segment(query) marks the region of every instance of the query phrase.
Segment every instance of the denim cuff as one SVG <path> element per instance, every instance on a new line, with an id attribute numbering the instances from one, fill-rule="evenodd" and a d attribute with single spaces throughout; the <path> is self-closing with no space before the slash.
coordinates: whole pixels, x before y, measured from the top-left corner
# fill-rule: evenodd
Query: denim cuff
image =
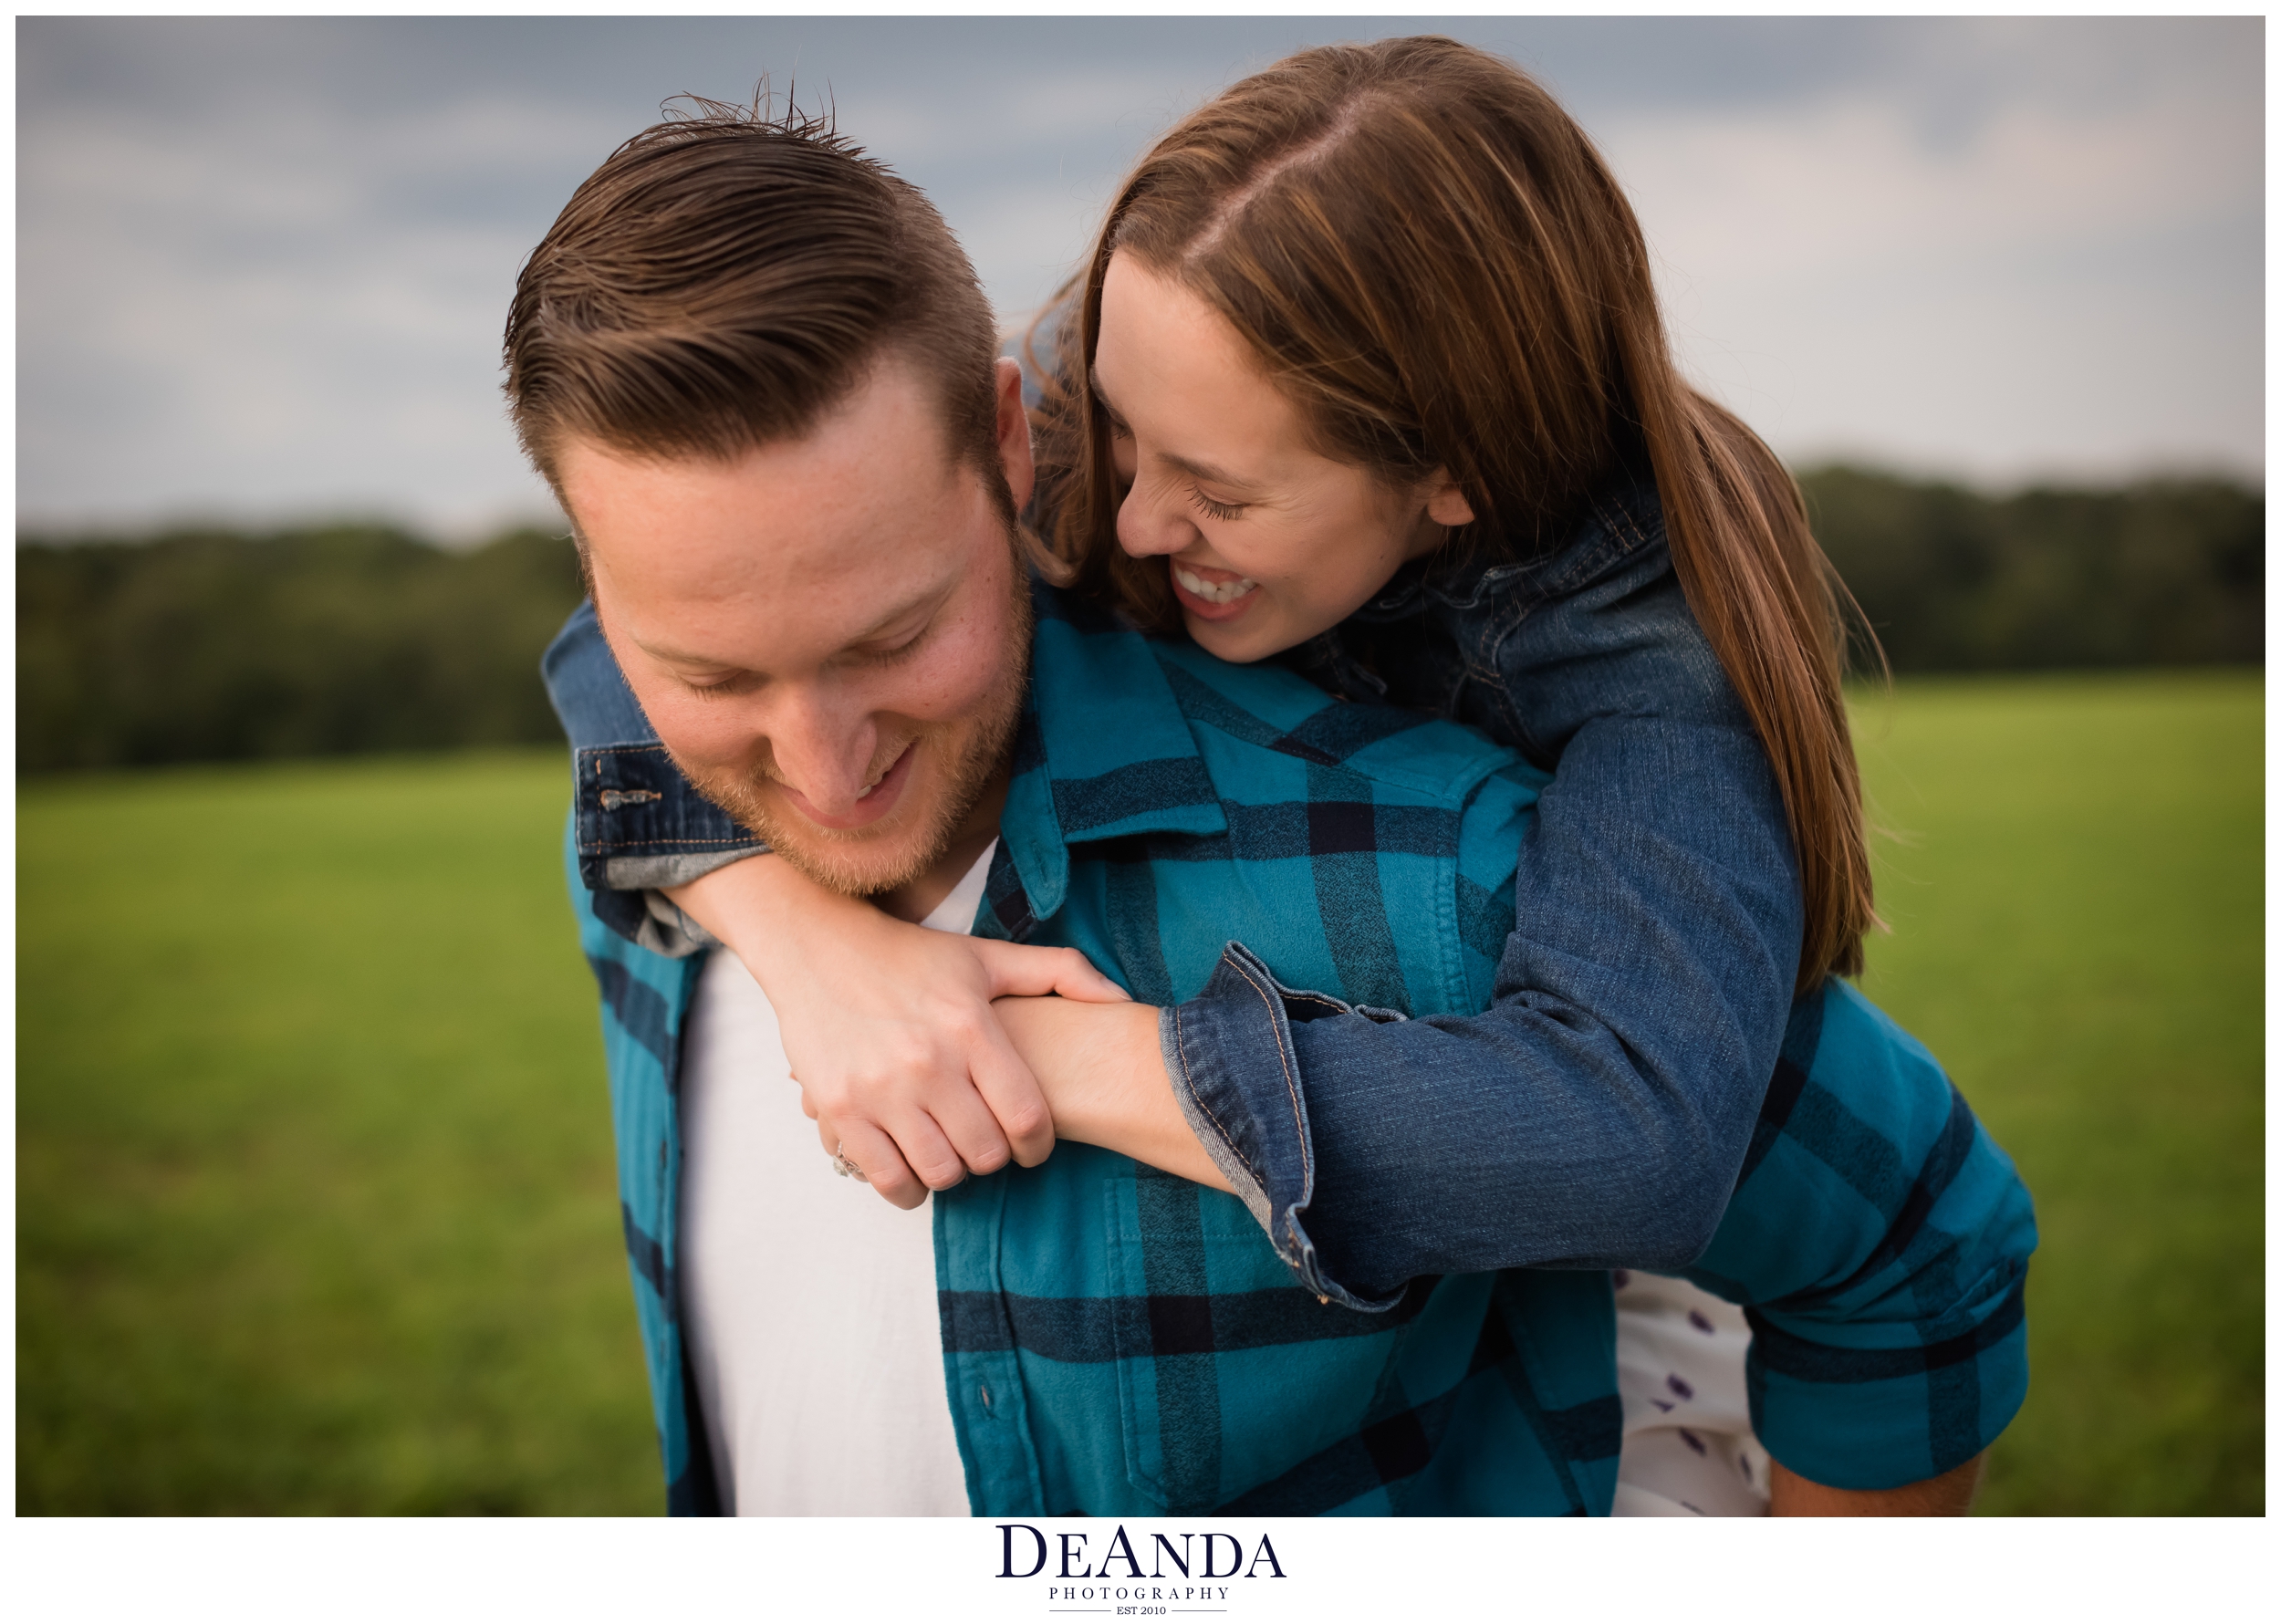
<path id="1" fill-rule="evenodd" d="M 725 945 L 661 891 L 647 890 L 636 892 L 596 893 L 598 917 L 605 913 L 599 903 L 606 898 L 614 902 L 627 897 L 638 900 L 642 912 L 637 917 L 627 913 L 627 927 L 612 926 L 638 946 L 666 958 L 681 958 Z"/>
<path id="2" fill-rule="evenodd" d="M 1313 1200 L 1315 1156 L 1303 1086 L 1290 1034 L 1290 1024 L 1335 1015 L 1356 1015 L 1380 1021 L 1403 1019 L 1397 1012 L 1351 1005 L 1323 994 L 1286 988 L 1255 953 L 1231 942 L 1199 995 L 1160 1013 L 1160 1039 L 1163 1059 L 1184 1117 L 1205 1150 L 1305 1287 L 1322 1300 L 1365 1312 L 1384 1312 L 1403 1298 L 1401 1289 L 1381 1298 L 1363 1298 L 1326 1276 L 1301 1219 Z"/>
<path id="3" fill-rule="evenodd" d="M 682 886 L 752 856 L 766 853 L 769 848 L 757 842 L 752 849 L 731 849 L 662 857 L 622 857 L 607 859 L 603 864 L 604 890 L 633 891 L 658 891 Z"/>
<path id="4" fill-rule="evenodd" d="M 650 900 L 662 886 L 686 883 L 714 869 L 769 848 L 689 785 L 661 744 L 650 742 L 578 748 L 575 754 L 574 825 L 580 878 L 591 892 L 596 918 L 619 936 L 673 958 L 712 944 L 711 940 L 661 897 Z"/>

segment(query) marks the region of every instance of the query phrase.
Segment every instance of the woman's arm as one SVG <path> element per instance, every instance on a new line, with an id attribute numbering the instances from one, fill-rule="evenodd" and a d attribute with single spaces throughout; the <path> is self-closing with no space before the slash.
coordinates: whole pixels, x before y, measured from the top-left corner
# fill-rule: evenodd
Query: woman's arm
<path id="1" fill-rule="evenodd" d="M 990 1001 L 1016 994 L 1086 1009 L 1088 998 L 1130 1009 L 1127 995 L 1073 950 L 1026 946 L 920 928 L 866 901 L 832 893 L 773 856 L 742 861 L 668 893 L 683 911 L 735 953 L 770 997 L 789 1064 L 829 1150 L 842 1147 L 880 1196 L 907 1210 L 967 1175 L 1043 1161 L 1055 1142 L 1054 1120 L 1029 1068 L 1003 1031 Z"/>
<path id="2" fill-rule="evenodd" d="M 574 747 L 576 835 L 580 869 L 599 921 L 621 937 L 670 955 L 726 942 L 771 996 L 792 1069 L 828 1117 L 828 1147 L 841 1140 L 881 1196 L 907 1209 L 973 1171 L 1040 1161 L 1052 1148 L 1051 1119 L 1026 1066 L 1006 1042 L 989 1001 L 1012 993 L 1122 1001 L 1127 995 L 1076 953 L 930 932 L 807 880 L 694 791 L 671 762 L 616 665 L 588 605 L 580 606 L 547 652 L 542 668 L 550 697 Z M 681 928 L 684 914 L 708 934 L 701 940 Z"/>
<path id="3" fill-rule="evenodd" d="M 1197 1183 L 1229 1192 L 1232 1187 L 1188 1123 L 1176 1098 L 1157 1047 L 1161 1011 L 1150 1005 L 1081 1004 L 1047 996 L 1003 998 L 995 1005 L 1005 1032 L 1043 1087 L 1055 1136 L 1109 1149 Z"/>
<path id="4" fill-rule="evenodd" d="M 1784 818 L 1763 754 L 1681 597 L 1657 532 L 1629 521 L 1591 530 L 1546 572 L 1563 589 L 1481 634 L 1535 746 L 1560 756 L 1515 880 L 1518 902 L 1490 1010 L 1385 1026 L 1353 1015 L 1310 1022 L 1208 993 L 1180 1010 L 1182 1097 L 1206 1115 L 1283 1140 L 1295 1135 L 1283 1078 L 1297 1077 L 1311 1142 L 1282 1144 L 1269 1163 L 1311 1170 L 1307 1223 L 1324 1277 L 1370 1296 L 1421 1273 L 1547 1263 L 1679 1265 L 1700 1251 L 1723 1209 L 1775 1056 L 1795 972 L 1799 913 Z M 642 831 L 588 827 L 581 796 L 581 862 L 599 889 L 627 869 Z M 650 796 L 607 816 L 627 821 L 694 798 L 675 780 L 618 792 Z M 799 932 L 773 923 L 744 940 L 770 984 L 769 944 L 799 941 Z M 836 1051 L 796 1040 L 803 1079 L 828 1084 Z M 586 660 L 615 683 L 615 666 L 596 633 Z M 574 711 L 550 656 L 550 683 L 577 739 Z M 908 986 L 849 971 L 837 985 Z M 1286 1211 L 1297 1189 L 1267 1191 L 1269 1205 Z M 953 1091 L 974 1073 L 973 1063 L 937 1085 Z"/>
<path id="5" fill-rule="evenodd" d="M 1492 724 L 1555 768 L 1517 857 L 1515 913 L 1501 948 L 1490 1008 L 1392 1023 L 1322 1012 L 1318 1000 L 1262 1001 L 1249 978 L 1229 977 L 1177 1008 L 1177 1087 L 1236 1141 L 1264 1144 L 1270 1233 L 1281 1233 L 1308 1174 L 1304 1218 L 1319 1293 L 1376 1300 L 1414 1275 L 1511 1266 L 1681 1266 L 1699 1254 L 1721 1220 L 1779 1051 L 1797 968 L 1802 914 L 1786 820 L 1764 750 L 1686 606 L 1647 498 L 1594 525 L 1529 578 L 1546 584 L 1537 597 L 1485 595 L 1455 623 L 1456 651 L 1410 674 L 1388 660 L 1396 700 L 1422 700 L 1447 662 L 1475 675 L 1453 702 L 1462 720 Z M 1478 680 L 1492 665 L 1505 678 L 1502 693 Z M 1303 1128 L 1286 1098 L 1294 1085 L 1305 1101 Z"/>

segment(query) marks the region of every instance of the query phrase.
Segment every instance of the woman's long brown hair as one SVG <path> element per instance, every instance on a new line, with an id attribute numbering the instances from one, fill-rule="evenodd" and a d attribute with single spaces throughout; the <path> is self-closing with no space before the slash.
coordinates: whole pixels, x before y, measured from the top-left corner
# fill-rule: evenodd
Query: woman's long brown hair
<path id="1" fill-rule="evenodd" d="M 1055 304 L 1057 359 L 1038 421 L 1041 473 L 1053 494 L 1051 546 L 1080 588 L 1117 602 L 1141 625 L 1167 630 L 1179 620 L 1161 562 L 1132 560 L 1116 544 L 1117 475 L 1089 377 L 1107 264 L 1120 251 L 1182 284 L 1224 315 L 1305 417 L 1324 453 L 1405 484 L 1446 468 L 1476 515 L 1449 544 L 1491 560 L 1540 557 L 1574 527 L 1592 490 L 1642 444 L 1660 492 L 1672 560 L 1691 608 L 1764 742 L 1787 809 L 1806 915 L 1797 989 L 1860 971 L 1862 935 L 1876 922 L 1859 778 L 1841 690 L 1844 591 L 1810 532 L 1796 483 L 1741 421 L 1689 387 L 1672 366 L 1638 220 L 1588 138 L 1543 88 L 1510 63 L 1443 37 L 1307 50 L 1234 86 L 1166 133 L 1129 178 L 1112 206 L 1088 265 Z"/>

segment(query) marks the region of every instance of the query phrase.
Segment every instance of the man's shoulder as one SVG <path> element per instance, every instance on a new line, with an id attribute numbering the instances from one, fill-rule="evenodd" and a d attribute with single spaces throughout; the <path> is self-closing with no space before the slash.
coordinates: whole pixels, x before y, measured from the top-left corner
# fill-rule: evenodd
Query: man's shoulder
<path id="1" fill-rule="evenodd" d="M 590 597 L 578 604 L 541 656 L 541 675 L 566 735 L 578 747 L 656 743 L 657 735 L 622 675 L 602 633 Z"/>
<path id="2" fill-rule="evenodd" d="M 1270 664 L 1232 666 L 1193 646 L 1167 642 L 1151 645 L 1192 725 L 1217 735 L 1214 754 L 1264 752 L 1372 784 L 1406 797 L 1458 805 L 1491 776 L 1504 776 L 1532 792 L 1548 778 L 1516 753 L 1461 724 L 1404 708 L 1345 701 L 1332 697 L 1286 669 Z"/>
<path id="3" fill-rule="evenodd" d="M 1222 800 L 1290 799 L 1294 775 L 1320 788 L 1328 773 L 1368 784 L 1398 798 L 1454 806 L 1463 803 L 1484 779 L 1501 776 L 1531 795 L 1547 776 L 1474 730 L 1412 710 L 1341 701 L 1275 662 L 1232 665 L 1188 641 L 1144 636 L 1095 607 L 1047 588 L 1040 592 L 1036 683 L 1039 708 L 1077 711 L 1114 696 L 1117 711 L 1130 716 L 1142 707 L 1135 690 L 1154 687 L 1150 671 L 1162 683 L 1158 699 L 1191 733 Z M 1113 753 L 1129 747 L 1114 732 L 1093 728 L 1088 734 L 1094 749 Z"/>

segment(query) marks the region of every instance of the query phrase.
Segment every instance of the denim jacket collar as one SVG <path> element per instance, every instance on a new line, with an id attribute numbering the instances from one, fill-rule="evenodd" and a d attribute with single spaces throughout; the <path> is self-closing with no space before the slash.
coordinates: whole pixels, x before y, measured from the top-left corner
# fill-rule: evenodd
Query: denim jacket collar
<path id="1" fill-rule="evenodd" d="M 1627 463 L 1601 484 L 1582 506 L 1575 524 L 1558 546 L 1526 559 L 1499 561 L 1474 556 L 1454 560 L 1431 556 L 1402 566 L 1375 598 L 1344 621 L 1282 655 L 1281 662 L 1328 691 L 1355 701 L 1414 704 L 1451 713 L 1450 682 L 1428 682 L 1428 692 L 1391 691 L 1387 677 L 1356 654 L 1376 634 L 1375 629 L 1410 620 L 1429 619 L 1464 647 L 1497 640 L 1496 629 L 1531 612 L 1536 606 L 1574 595 L 1654 548 L 1664 537 L 1661 504 L 1651 475 Z M 1453 682 L 1455 671 L 1442 673 Z"/>
<path id="2" fill-rule="evenodd" d="M 1373 622 L 1400 619 L 1432 606 L 1460 611 L 1475 608 L 1487 595 L 1537 581 L 1547 594 L 1573 589 L 1578 570 L 1594 573 L 1661 536 L 1661 505 L 1651 474 L 1626 465 L 1600 485 L 1584 505 L 1577 523 L 1555 547 L 1525 560 L 1489 561 L 1476 557 L 1451 564 L 1431 556 L 1402 566 L 1378 596 L 1355 613 L 1354 619 Z"/>

